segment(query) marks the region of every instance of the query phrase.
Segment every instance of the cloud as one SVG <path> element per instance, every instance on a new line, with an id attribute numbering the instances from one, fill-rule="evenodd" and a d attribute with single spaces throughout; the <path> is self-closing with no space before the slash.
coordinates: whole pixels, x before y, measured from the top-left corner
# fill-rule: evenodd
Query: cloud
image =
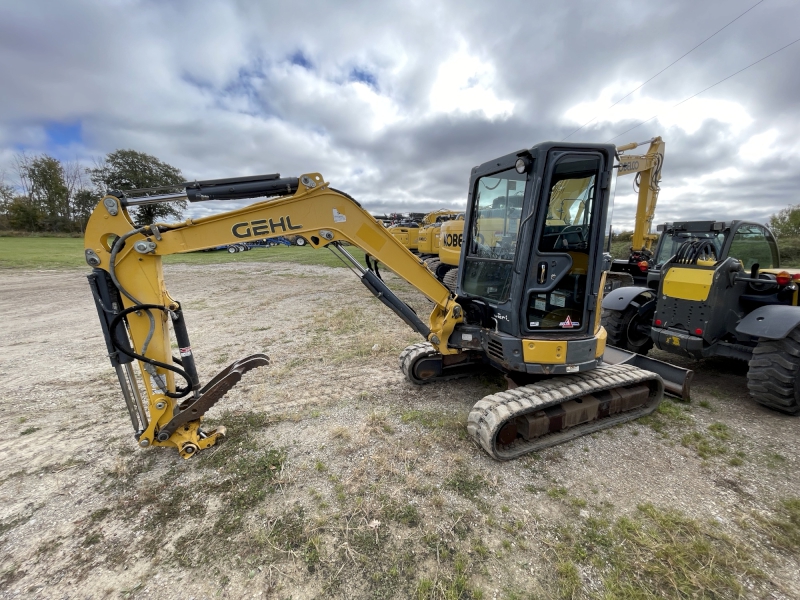
<path id="1" fill-rule="evenodd" d="M 0 171 L 11 173 L 15 151 L 42 152 L 87 163 L 121 147 L 148 152 L 180 168 L 188 178 L 211 178 L 275 172 L 290 176 L 315 171 L 378 212 L 464 206 L 470 169 L 489 159 L 547 140 L 561 140 L 594 116 L 600 115 L 569 141 L 602 142 L 657 114 L 656 118 L 614 141 L 621 143 L 662 135 L 668 144 L 656 220 L 748 216 L 760 221 L 787 204 L 797 203 L 800 78 L 794 75 L 800 44 L 790 48 L 677 108 L 673 105 L 795 38 L 800 7 L 789 0 L 765 2 L 610 111 L 608 106 L 751 5 L 741 0 L 720 7 L 687 1 L 645 5 L 626 0 L 611 8 L 597 3 L 531 3 L 520 0 L 493 6 L 475 1 L 428 3 L 417 0 L 279 3 L 212 0 L 26 1 L 0 3 L 0 76 L 5 92 L 0 98 Z M 632 227 L 634 204 L 629 181 L 621 177 L 614 214 L 615 229 Z M 241 203 L 192 206 L 193 215 L 224 209 Z"/>

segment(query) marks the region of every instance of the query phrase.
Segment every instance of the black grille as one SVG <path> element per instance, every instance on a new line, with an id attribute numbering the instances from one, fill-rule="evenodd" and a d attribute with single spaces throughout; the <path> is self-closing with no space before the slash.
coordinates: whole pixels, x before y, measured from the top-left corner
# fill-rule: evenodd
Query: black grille
<path id="1" fill-rule="evenodd" d="M 503 347 L 501 342 L 493 339 L 489 339 L 487 347 L 487 351 L 490 356 L 496 360 L 502 362 L 504 359 Z"/>

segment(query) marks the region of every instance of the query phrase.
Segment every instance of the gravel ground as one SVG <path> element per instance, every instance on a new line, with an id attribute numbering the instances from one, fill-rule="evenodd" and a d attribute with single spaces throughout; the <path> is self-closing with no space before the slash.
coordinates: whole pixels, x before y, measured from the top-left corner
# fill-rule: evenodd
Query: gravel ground
<path id="1" fill-rule="evenodd" d="M 273 364 L 252 372 L 207 415 L 213 422 L 233 421 L 226 442 L 185 462 L 169 449 L 138 450 L 105 349 L 83 271 L 0 271 L 0 424 L 6 433 L 0 441 L 0 598 L 432 597 L 635 597 L 609 592 L 611 564 L 576 551 L 587 546 L 604 553 L 615 544 L 589 546 L 572 538 L 597 526 L 596 519 L 612 524 L 640 518 L 647 503 L 691 521 L 736 549 L 741 562 L 716 597 L 800 598 L 799 548 L 768 533 L 781 521 L 781 504 L 800 497 L 797 474 L 799 420 L 764 409 L 748 398 L 743 363 L 719 360 L 687 364 L 696 370 L 691 404 L 669 404 L 671 410 L 649 420 L 630 423 L 507 464 L 494 462 L 464 436 L 465 415 L 478 399 L 500 389 L 501 380 L 492 374 L 420 387 L 407 384 L 397 366 L 397 355 L 417 337 L 342 269 L 282 264 L 170 265 L 165 269 L 171 294 L 183 303 L 197 361 L 204 382 L 233 360 L 255 352 L 267 352 Z M 424 315 L 428 302 L 400 282 L 400 294 Z M 248 459 L 274 449 L 262 470 L 246 468 Z M 662 595 L 680 597 L 707 596 L 666 586 Z"/>

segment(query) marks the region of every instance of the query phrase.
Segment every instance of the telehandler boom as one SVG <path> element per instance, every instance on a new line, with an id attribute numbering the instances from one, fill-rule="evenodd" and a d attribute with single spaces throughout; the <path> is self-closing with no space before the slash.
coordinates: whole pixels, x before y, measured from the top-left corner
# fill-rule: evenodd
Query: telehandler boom
<path id="1" fill-rule="evenodd" d="M 158 190 L 135 190 L 139 195 L 111 191 L 93 211 L 85 233 L 85 257 L 93 270 L 89 278 L 112 365 L 116 369 L 139 446 L 174 446 L 185 459 L 215 444 L 225 430 L 203 431 L 201 417 L 251 369 L 269 364 L 269 357 L 258 353 L 235 362 L 202 386 L 181 305 L 167 290 L 162 268 L 162 256 L 281 234 L 302 235 L 313 248 L 328 247 L 351 265 L 367 288 L 427 341 L 407 347 L 400 356 L 401 367 L 409 382 L 420 384 L 466 375 L 482 363 L 505 372 L 513 389 L 484 398 L 474 406 L 468 418 L 468 434 L 494 458 L 507 459 L 648 414 L 658 406 L 665 386 L 660 375 L 628 364 L 603 364 L 606 333 L 600 325 L 600 291 L 603 287 L 602 248 L 614 154 L 614 146 L 544 143 L 488 162 L 473 169 L 467 209 L 462 271 L 455 296 L 410 252 L 351 197 L 330 187 L 318 172 L 291 179 L 273 175 L 185 183 L 185 192 L 159 195 Z M 179 222 L 134 227 L 128 208 L 185 197 L 192 201 L 272 197 L 225 213 Z M 378 261 L 425 295 L 434 305 L 426 322 L 388 288 L 379 275 Z M 580 191 L 585 206 L 581 219 L 568 225 L 552 225 L 546 218 L 550 204 L 566 184 Z M 686 390 L 687 372 L 673 367 L 665 373 L 672 385 Z M 366 269 L 347 250 L 354 245 L 366 253 Z M 179 356 L 171 355 L 170 326 L 175 336 Z"/>

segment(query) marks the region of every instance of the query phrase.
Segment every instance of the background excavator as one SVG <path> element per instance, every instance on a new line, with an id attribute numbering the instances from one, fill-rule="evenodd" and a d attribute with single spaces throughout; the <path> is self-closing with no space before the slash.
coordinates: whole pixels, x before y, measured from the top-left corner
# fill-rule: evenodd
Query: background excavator
<path id="1" fill-rule="evenodd" d="M 422 256 L 434 254 L 434 246 L 438 250 L 438 228 L 442 222 L 454 217 L 459 213 L 445 209 L 440 209 L 426 214 L 419 221 L 411 220 L 401 221 L 388 227 L 389 232 L 400 241 L 403 245 L 414 253 Z"/>
<path id="2" fill-rule="evenodd" d="M 613 260 L 608 278 L 607 291 L 620 286 L 646 283 L 648 271 L 652 266 L 654 257 L 653 246 L 659 236 L 651 232 L 652 225 L 660 189 L 661 172 L 664 160 L 665 144 L 660 136 L 644 142 L 633 143 L 617 147 L 619 164 L 617 176 L 635 174 L 633 186 L 637 194 L 637 208 L 628 259 Z M 645 144 L 649 144 L 647 152 L 642 155 L 630 155 L 624 153 Z"/>
<path id="3" fill-rule="evenodd" d="M 545 143 L 491 160 L 471 170 L 461 263 L 454 295 L 424 265 L 349 195 L 331 188 L 318 172 L 291 179 L 273 175 L 185 183 L 185 192 L 163 194 L 161 190 L 138 190 L 138 197 L 115 191 L 103 198 L 90 217 L 85 236 L 85 259 L 93 269 L 89 279 L 111 362 L 116 371 L 139 446 L 174 446 L 185 459 L 215 444 L 224 434 L 224 428 L 203 431 L 202 417 L 251 369 L 269 364 L 268 356 L 257 354 L 237 360 L 205 384 L 201 384 L 181 304 L 168 292 L 162 268 L 162 256 L 280 234 L 302 235 L 313 248 L 328 247 L 352 267 L 365 287 L 427 341 L 409 346 L 400 354 L 400 366 L 408 380 L 417 385 L 467 375 L 483 364 L 505 373 L 511 389 L 477 401 L 468 418 L 468 434 L 495 459 L 508 459 L 651 413 L 661 400 L 666 380 L 667 389 L 685 396 L 691 372 L 653 361 L 647 370 L 625 363 L 632 355 L 606 353 L 606 332 L 600 325 L 600 298 L 604 283 L 603 246 L 615 155 L 614 145 Z M 134 226 L 127 209 L 139 205 L 185 198 L 192 201 L 273 197 L 228 212 L 181 222 Z M 424 321 L 385 284 L 377 267 L 379 262 L 412 285 L 432 302 L 431 315 Z M 565 187 L 579 194 L 583 207 L 581 216 L 569 224 L 553 223 L 546 217 L 562 200 Z M 366 268 L 349 253 L 349 245 L 364 251 Z M 170 329 L 175 336 L 178 357 L 171 352 Z"/>

